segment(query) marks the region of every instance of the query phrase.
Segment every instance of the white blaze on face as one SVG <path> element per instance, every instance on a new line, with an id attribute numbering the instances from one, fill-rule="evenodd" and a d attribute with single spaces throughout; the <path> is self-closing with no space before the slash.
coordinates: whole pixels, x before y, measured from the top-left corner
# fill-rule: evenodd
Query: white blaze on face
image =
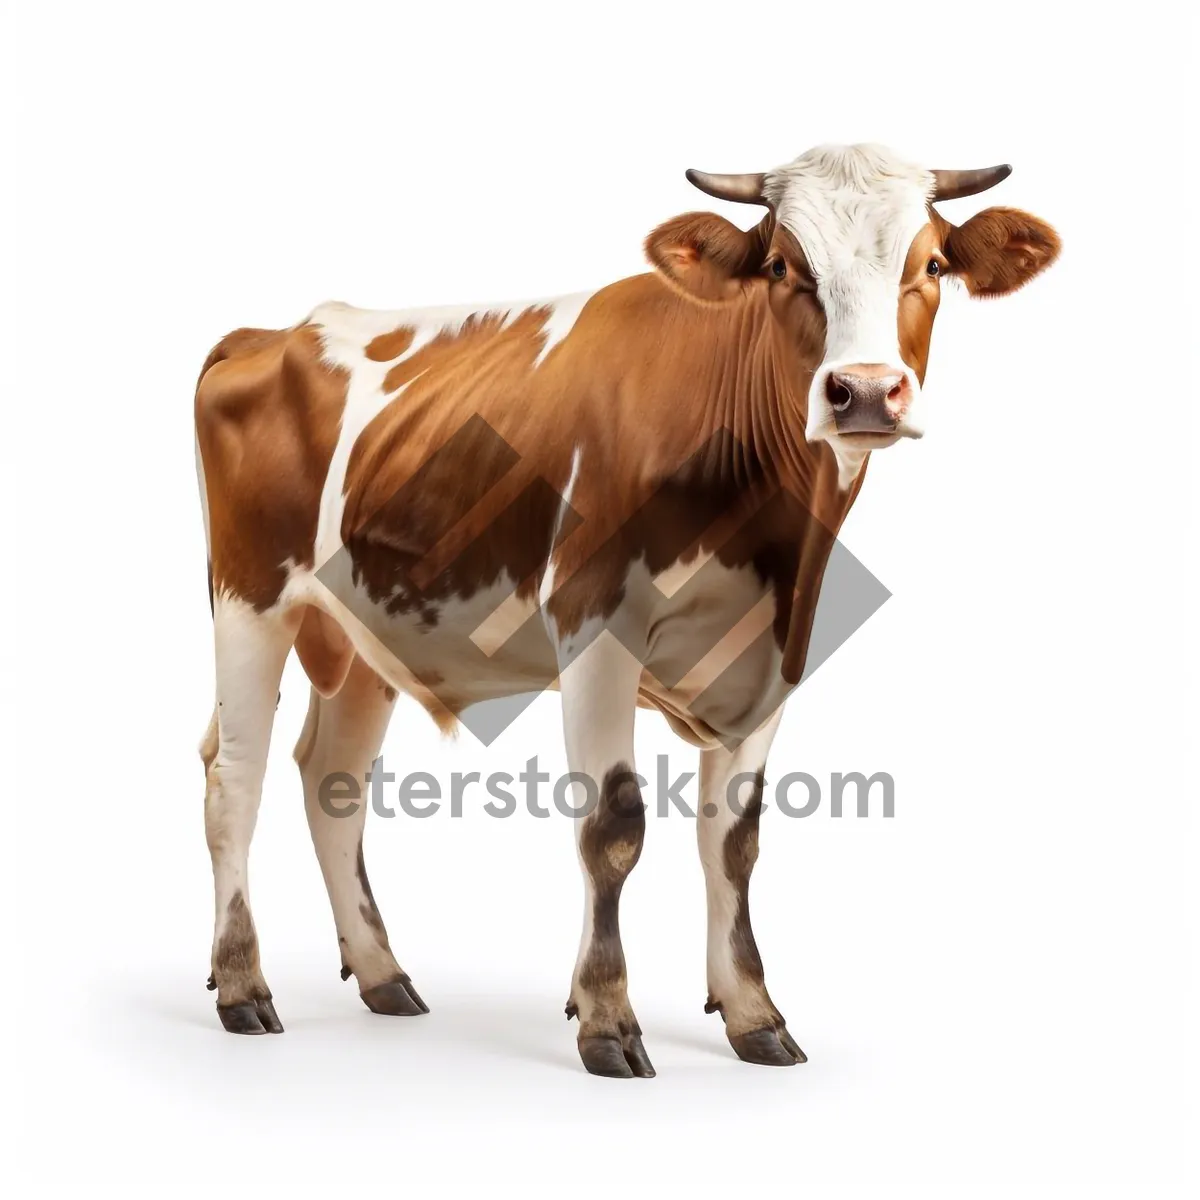
<path id="1" fill-rule="evenodd" d="M 828 440 L 841 459 L 858 457 L 840 447 L 824 385 L 829 372 L 854 364 L 883 364 L 904 370 L 912 390 L 912 402 L 898 430 L 898 436 L 920 436 L 920 383 L 900 355 L 898 329 L 899 289 L 905 261 L 914 238 L 928 222 L 927 204 L 935 186 L 932 173 L 903 161 L 881 146 L 819 147 L 766 175 L 765 190 L 780 223 L 800 242 L 817 285 L 817 295 L 826 316 L 826 355 L 812 382 L 806 435 L 810 441 Z"/>

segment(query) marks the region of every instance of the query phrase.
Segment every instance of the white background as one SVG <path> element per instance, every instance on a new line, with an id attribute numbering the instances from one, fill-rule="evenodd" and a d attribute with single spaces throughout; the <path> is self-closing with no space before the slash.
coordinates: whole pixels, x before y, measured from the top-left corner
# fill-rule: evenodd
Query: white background
<path id="1" fill-rule="evenodd" d="M 6 819 L 6 1004 L 20 1124 L 9 1124 L 22 1190 L 209 1195 L 486 1193 L 776 1195 L 1183 1194 L 1190 988 L 1197 947 L 1186 887 L 1195 868 L 1193 722 L 1185 717 L 1184 598 L 1195 365 L 1187 309 L 1196 274 L 1179 257 L 1197 237 L 1182 94 L 1187 38 L 1163 7 L 1143 2 L 1119 17 L 1072 5 L 734 6 L 258 4 L 27 4 L 10 41 L 16 139 L 6 275 L 13 346 L 4 356 Z M 895 596 L 791 701 L 770 771 L 889 770 L 897 782 L 894 820 L 765 817 L 752 906 L 771 991 L 811 1061 L 790 1071 L 739 1064 L 704 1003 L 704 891 L 688 820 L 654 821 L 621 912 L 634 1002 L 658 1079 L 623 1083 L 585 1075 L 563 1014 L 582 900 L 569 823 L 562 818 L 372 820 L 366 839 L 370 874 L 397 953 L 433 1010 L 422 1020 L 373 1017 L 339 978 L 335 936 L 290 760 L 308 689 L 294 662 L 286 678 L 252 863 L 254 911 L 285 1037 L 225 1036 L 205 990 L 212 910 L 197 743 L 212 707 L 211 644 L 190 422 L 194 379 L 209 347 L 233 326 L 288 326 L 327 297 L 386 307 L 571 292 L 640 271 L 643 235 L 676 212 L 716 205 L 686 185 L 683 168 L 759 171 L 823 141 L 878 140 L 933 166 L 1016 165 L 1000 189 L 944 208 L 957 221 L 991 202 L 1025 207 L 1057 225 L 1066 247 L 1059 265 L 1016 297 L 981 304 L 949 291 L 933 334 L 929 436 L 878 456 L 843 539 Z M 510 770 L 536 752 L 546 770 L 563 771 L 557 696 L 546 696 L 486 753 L 469 736 L 448 745 L 411 702 L 399 706 L 384 752 L 392 770 Z M 643 763 L 662 750 L 683 771 L 693 755 L 649 715 L 637 731 Z M 722 205 L 744 227 L 758 214 Z"/>

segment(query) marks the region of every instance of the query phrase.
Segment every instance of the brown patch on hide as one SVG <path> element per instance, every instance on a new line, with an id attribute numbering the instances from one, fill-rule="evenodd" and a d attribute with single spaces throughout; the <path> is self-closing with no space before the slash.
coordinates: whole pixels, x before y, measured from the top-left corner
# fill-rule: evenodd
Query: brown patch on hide
<path id="1" fill-rule="evenodd" d="M 365 356 L 368 360 L 376 362 L 387 362 L 397 358 L 408 350 L 415 338 L 415 330 L 409 326 L 402 326 L 392 331 L 378 336 L 368 343 L 364 351 Z"/>
<path id="2" fill-rule="evenodd" d="M 758 839 L 764 777 L 761 770 L 756 774 L 753 793 L 746 803 L 741 814 L 726 835 L 723 850 L 725 875 L 736 891 L 737 903 L 731 935 L 733 958 L 739 972 L 747 979 L 761 984 L 764 977 L 763 967 L 750 922 L 748 895 L 750 877 L 758 856 Z"/>

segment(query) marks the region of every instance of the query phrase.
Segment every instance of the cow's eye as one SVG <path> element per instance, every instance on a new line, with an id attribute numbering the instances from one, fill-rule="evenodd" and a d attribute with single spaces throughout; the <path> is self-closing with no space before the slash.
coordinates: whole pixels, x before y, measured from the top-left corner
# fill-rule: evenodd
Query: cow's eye
<path id="1" fill-rule="evenodd" d="M 778 279 L 782 279 L 787 274 L 787 266 L 783 259 L 777 259 L 772 262 L 770 270 L 773 276 Z"/>
<path id="2" fill-rule="evenodd" d="M 941 272 L 940 262 L 935 258 L 931 258 L 927 264 L 926 271 L 930 277 L 937 277 Z"/>

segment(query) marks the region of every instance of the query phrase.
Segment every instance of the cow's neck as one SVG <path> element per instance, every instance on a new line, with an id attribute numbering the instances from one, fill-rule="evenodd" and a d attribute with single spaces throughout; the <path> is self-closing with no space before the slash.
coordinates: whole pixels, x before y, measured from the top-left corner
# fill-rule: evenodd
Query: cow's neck
<path id="1" fill-rule="evenodd" d="M 814 365 L 804 364 L 783 340 L 763 298 L 753 293 L 714 322 L 710 316 L 697 324 L 697 332 L 711 335 L 711 359 L 701 373 L 704 383 L 695 398 L 702 445 L 715 447 L 699 482 L 725 512 L 737 512 L 739 556 L 750 556 L 776 582 L 786 633 L 781 639 L 783 677 L 790 685 L 798 682 L 803 672 L 816 602 L 834 541 L 863 481 L 865 462 L 849 476 L 827 443 L 810 444 L 804 437 L 808 390 Z"/>
<path id="2" fill-rule="evenodd" d="M 836 532 L 857 494 L 864 472 L 862 460 L 841 463 L 827 443 L 809 443 L 804 436 L 808 389 L 816 364 L 805 363 L 785 339 L 761 295 L 753 293 L 746 301 L 731 305 L 720 321 L 704 321 L 704 331 L 710 338 L 698 393 L 692 399 L 700 443 L 715 447 L 706 467 L 714 487 L 763 484 L 784 489 L 825 524 Z"/>

